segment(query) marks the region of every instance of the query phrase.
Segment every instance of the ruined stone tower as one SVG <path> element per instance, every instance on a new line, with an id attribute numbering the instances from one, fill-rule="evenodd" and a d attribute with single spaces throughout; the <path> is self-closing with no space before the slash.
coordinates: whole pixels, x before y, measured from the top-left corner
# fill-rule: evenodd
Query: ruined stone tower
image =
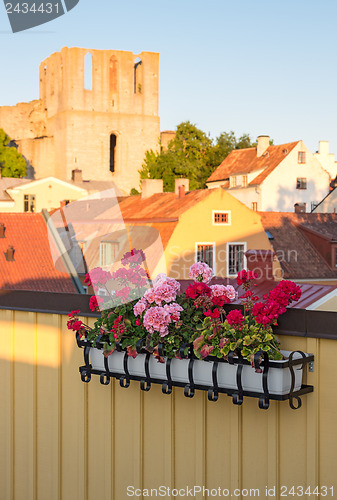
<path id="1" fill-rule="evenodd" d="M 81 170 L 83 179 L 88 180 L 114 181 L 118 187 L 128 193 L 132 187 L 138 188 L 139 182 L 138 171 L 141 167 L 146 149 L 157 149 L 160 133 L 158 110 L 158 90 L 159 54 L 146 52 L 136 55 L 130 52 L 107 50 L 96 50 L 64 47 L 60 52 L 52 54 L 40 64 L 40 99 L 29 103 L 21 103 L 12 107 L 0 107 L 0 126 L 19 144 L 19 149 L 33 166 L 35 179 L 52 175 L 63 180 L 72 180 L 74 171 Z"/>

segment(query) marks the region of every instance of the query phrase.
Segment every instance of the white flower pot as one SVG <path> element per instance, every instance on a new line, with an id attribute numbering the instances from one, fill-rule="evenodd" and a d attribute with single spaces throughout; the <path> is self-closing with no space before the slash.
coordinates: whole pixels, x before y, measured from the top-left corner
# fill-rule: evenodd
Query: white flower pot
<path id="1" fill-rule="evenodd" d="M 291 372 L 289 367 L 283 367 L 287 364 L 287 360 L 282 360 L 278 361 L 272 361 L 268 373 L 268 389 L 270 394 L 281 395 L 289 394 L 291 387 Z M 262 373 L 256 373 L 254 368 L 249 365 L 243 365 L 242 369 L 241 380 L 243 391 L 263 393 Z M 213 365 L 213 361 L 208 361 L 194 360 L 193 367 L 193 376 L 194 384 L 209 387 L 213 387 L 212 371 Z M 218 362 L 217 377 L 219 388 L 237 389 L 236 377 L 238 366 L 237 364 L 232 365 L 226 362 Z M 188 359 L 179 360 L 174 358 L 171 362 L 171 377 L 173 382 L 189 383 L 188 369 L 190 360 Z M 145 354 L 139 354 L 135 359 L 131 357 L 128 358 L 128 371 L 131 376 L 146 377 L 145 370 Z M 152 356 L 149 357 L 149 371 L 151 379 L 166 380 L 166 358 L 164 363 L 160 363 Z M 124 369 L 124 352 L 114 351 L 108 358 L 109 371 L 119 374 L 125 374 Z M 103 351 L 91 347 L 90 352 L 91 365 L 94 370 L 105 372 Z M 302 383 L 302 372 L 301 365 L 294 366 L 295 381 L 294 392 L 300 390 Z M 293 359 L 299 359 L 303 356 L 296 352 L 293 356 Z M 280 351 L 287 357 L 290 355 L 290 351 Z"/>

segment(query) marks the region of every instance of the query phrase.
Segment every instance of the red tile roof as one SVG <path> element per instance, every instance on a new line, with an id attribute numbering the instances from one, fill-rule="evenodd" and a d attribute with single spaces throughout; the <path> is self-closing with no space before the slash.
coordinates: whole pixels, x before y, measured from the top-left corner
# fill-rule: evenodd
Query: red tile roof
<path id="1" fill-rule="evenodd" d="M 337 214 L 303 213 L 267 212 L 259 212 L 261 216 L 261 221 L 265 230 L 270 232 L 273 238 L 270 242 L 279 259 L 285 278 L 300 279 L 328 279 L 337 278 L 337 271 L 331 268 L 305 235 L 305 232 L 301 230 L 301 225 L 314 226 L 324 236 L 328 231 L 332 231 L 332 227 L 336 228 L 337 222 Z"/>
<path id="2" fill-rule="evenodd" d="M 206 181 L 209 182 L 228 180 L 230 175 L 248 174 L 256 171 L 263 170 L 249 185 L 253 185 L 260 184 L 280 163 L 292 150 L 297 145 L 299 141 L 275 146 L 269 146 L 265 153 L 259 157 L 256 156 L 257 148 L 251 148 L 235 150 L 230 153 L 215 171 L 211 175 Z"/>
<path id="3" fill-rule="evenodd" d="M 41 214 L 21 213 L 0 213 L 0 222 L 6 225 L 5 238 L 0 238 L 0 288 L 7 289 L 56 292 L 69 293 L 77 293 L 68 274 L 60 271 L 55 268 L 51 255 L 46 224 Z M 14 261 L 7 261 L 5 255 L 9 244 L 15 248 Z"/>

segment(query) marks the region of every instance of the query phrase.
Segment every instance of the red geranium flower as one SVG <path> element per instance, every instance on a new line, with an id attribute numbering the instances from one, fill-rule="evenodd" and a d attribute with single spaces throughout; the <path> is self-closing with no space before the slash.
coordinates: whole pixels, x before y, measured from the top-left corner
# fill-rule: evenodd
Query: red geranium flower
<path id="1" fill-rule="evenodd" d="M 216 307 L 213 311 L 213 313 L 211 310 L 207 310 L 204 314 L 204 315 L 213 319 L 219 318 L 221 313 L 220 312 Z"/>
<path id="2" fill-rule="evenodd" d="M 90 310 L 93 312 L 100 307 L 98 306 L 104 302 L 104 299 L 100 297 L 92 296 L 89 303 Z"/>

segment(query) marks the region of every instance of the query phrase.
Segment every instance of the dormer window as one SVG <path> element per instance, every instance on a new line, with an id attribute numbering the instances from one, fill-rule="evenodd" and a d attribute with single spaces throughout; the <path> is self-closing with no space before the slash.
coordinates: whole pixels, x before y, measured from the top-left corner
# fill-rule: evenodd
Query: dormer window
<path id="1" fill-rule="evenodd" d="M 31 194 L 27 194 L 29 195 L 24 195 L 24 212 L 35 212 L 36 210 L 36 196 Z"/>
<path id="2" fill-rule="evenodd" d="M 230 186 L 231 188 L 235 188 L 237 185 L 237 177 L 235 176 L 231 176 L 230 179 Z"/>
<path id="3" fill-rule="evenodd" d="M 303 164 L 306 163 L 306 153 L 303 151 L 299 151 L 298 154 L 298 162 L 299 164 Z"/>
<path id="4" fill-rule="evenodd" d="M 242 178 L 242 187 L 247 187 L 248 183 L 248 177 L 247 175 L 243 175 Z"/>

